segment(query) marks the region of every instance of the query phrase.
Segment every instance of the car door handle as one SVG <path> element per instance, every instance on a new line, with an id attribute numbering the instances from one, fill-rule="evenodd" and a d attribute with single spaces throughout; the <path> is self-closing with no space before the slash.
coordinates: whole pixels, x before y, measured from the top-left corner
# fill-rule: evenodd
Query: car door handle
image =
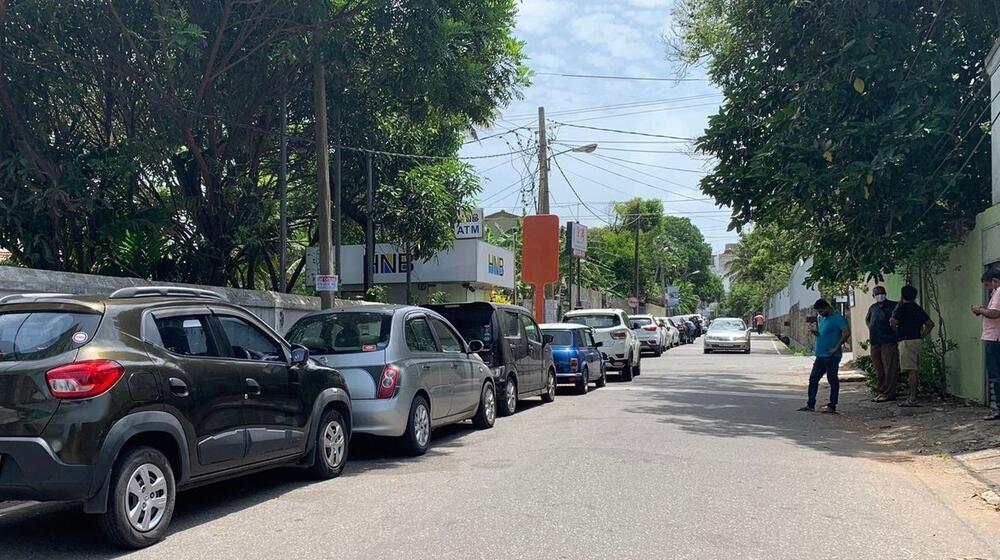
<path id="1" fill-rule="evenodd" d="M 246 378 L 246 385 L 248 394 L 253 395 L 261 395 L 261 387 L 259 383 L 255 380 L 251 378 Z"/>
<path id="2" fill-rule="evenodd" d="M 182 380 L 178 378 L 172 377 L 168 379 L 168 382 L 171 392 L 177 396 L 181 397 L 185 397 L 189 396 L 189 389 L 187 384 Z"/>
<path id="3" fill-rule="evenodd" d="M 423 365 L 422 364 L 422 369 L 425 370 L 431 370 L 432 368 L 432 366 L 430 365 L 425 365 L 427 364 Z"/>

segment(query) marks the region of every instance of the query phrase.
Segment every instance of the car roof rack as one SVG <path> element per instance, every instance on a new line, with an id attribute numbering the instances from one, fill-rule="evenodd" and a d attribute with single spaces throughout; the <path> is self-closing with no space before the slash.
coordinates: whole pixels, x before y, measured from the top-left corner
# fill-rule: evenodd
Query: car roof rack
<path id="1" fill-rule="evenodd" d="M 63 293 L 49 293 L 43 292 L 41 293 L 20 293 L 7 295 L 0 298 L 0 304 L 11 303 L 19 300 L 26 299 L 33 300 L 47 298 L 54 298 L 75 297 L 71 294 Z"/>
<path id="2" fill-rule="evenodd" d="M 170 297 L 193 298 L 220 300 L 226 300 L 223 296 L 213 291 L 195 288 L 167 286 L 148 286 L 144 287 L 133 287 L 123 288 L 115 291 L 108 297 L 111 299 L 123 299 L 153 297 Z"/>

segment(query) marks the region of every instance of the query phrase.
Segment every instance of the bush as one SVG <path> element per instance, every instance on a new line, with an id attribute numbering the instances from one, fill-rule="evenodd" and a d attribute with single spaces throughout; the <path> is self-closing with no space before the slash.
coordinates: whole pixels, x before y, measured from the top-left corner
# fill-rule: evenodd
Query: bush
<path id="1" fill-rule="evenodd" d="M 941 358 L 940 341 L 936 339 L 925 339 L 923 349 L 918 364 L 918 375 L 919 393 L 923 395 L 940 395 L 942 390 L 943 371 L 945 367 Z M 855 356 L 854 366 L 865 374 L 867 388 L 871 394 L 876 395 L 877 381 L 872 360 L 869 354 Z M 897 385 L 897 393 L 902 396 L 909 392 L 908 377 L 900 373 Z M 954 342 L 946 341 L 946 345 L 953 346 Z"/>
<path id="2" fill-rule="evenodd" d="M 385 288 L 380 285 L 374 285 L 368 289 L 365 294 L 365 300 L 371 302 L 386 303 L 386 295 Z"/>

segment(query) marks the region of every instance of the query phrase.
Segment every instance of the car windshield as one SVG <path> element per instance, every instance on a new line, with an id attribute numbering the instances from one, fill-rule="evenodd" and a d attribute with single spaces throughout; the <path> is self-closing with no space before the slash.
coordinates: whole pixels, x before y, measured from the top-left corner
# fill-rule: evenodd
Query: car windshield
<path id="1" fill-rule="evenodd" d="M 552 344 L 558 346 L 573 346 L 573 333 L 569 330 L 557 330 L 543 329 L 542 333 L 553 337 Z"/>
<path id="2" fill-rule="evenodd" d="M 594 328 L 609 328 L 617 326 L 620 324 L 617 316 L 612 314 L 592 314 L 590 315 L 578 315 L 568 316 L 564 318 L 564 322 L 578 324 L 588 326 Z"/>
<path id="3" fill-rule="evenodd" d="M 0 361 L 27 361 L 43 359 L 79 348 L 92 339 L 100 322 L 101 315 L 92 313 L 44 312 L 0 313 Z"/>
<path id="4" fill-rule="evenodd" d="M 287 338 L 290 342 L 307 347 L 312 354 L 342 354 L 368 352 L 384 349 L 389 340 L 392 320 L 392 315 L 385 313 L 357 312 L 342 312 L 338 313 L 316 315 L 304 318 L 297 322 L 289 332 Z"/>
<path id="5" fill-rule="evenodd" d="M 717 319 L 710 326 L 709 331 L 713 332 L 720 331 L 742 331 L 746 330 L 745 323 L 739 319 Z"/>

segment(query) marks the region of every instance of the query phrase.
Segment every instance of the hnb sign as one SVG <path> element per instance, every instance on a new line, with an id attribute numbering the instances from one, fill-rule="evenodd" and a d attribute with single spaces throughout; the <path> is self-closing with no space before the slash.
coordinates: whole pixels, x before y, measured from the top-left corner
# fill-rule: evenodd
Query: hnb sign
<path id="1" fill-rule="evenodd" d="M 403 253 L 376 253 L 373 264 L 376 274 L 385 274 L 406 273 L 409 262 L 409 258 L 407 254 Z"/>
<path id="2" fill-rule="evenodd" d="M 499 276 L 504 276 L 504 259 L 498 256 L 490 254 L 488 257 L 488 270 L 489 274 Z"/>
<path id="3" fill-rule="evenodd" d="M 455 235 L 456 239 L 462 239 L 483 238 L 483 209 L 477 209 L 459 217 L 458 222 L 455 227 Z"/>

